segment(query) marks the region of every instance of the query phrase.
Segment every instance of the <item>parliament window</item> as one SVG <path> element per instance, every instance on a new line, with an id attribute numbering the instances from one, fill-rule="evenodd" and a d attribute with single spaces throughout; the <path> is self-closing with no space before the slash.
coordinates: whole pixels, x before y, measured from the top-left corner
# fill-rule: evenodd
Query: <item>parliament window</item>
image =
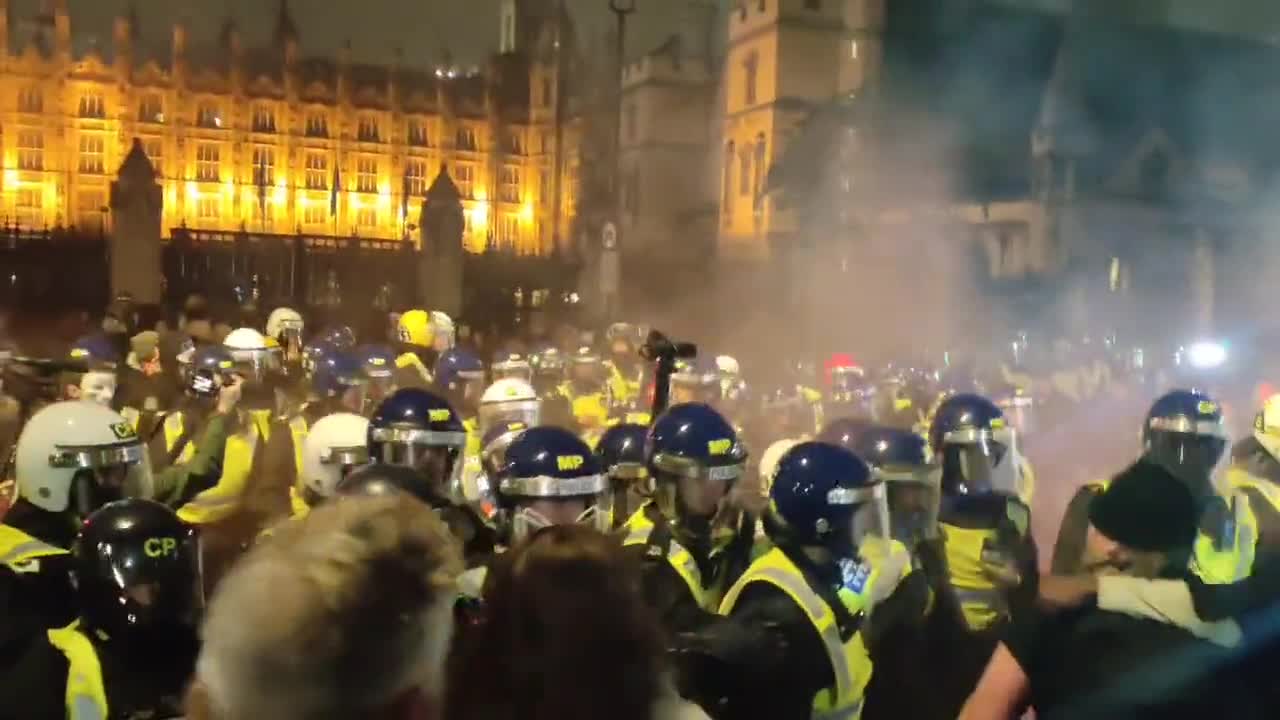
<path id="1" fill-rule="evenodd" d="M 43 194 L 43 188 L 18 188 L 16 202 L 17 217 L 19 225 L 26 227 L 37 227 L 43 224 L 43 212 L 42 208 Z"/>
<path id="2" fill-rule="evenodd" d="M 144 150 L 157 176 L 157 177 L 163 177 L 163 141 L 158 138 L 144 140 Z"/>
<path id="3" fill-rule="evenodd" d="M 105 105 L 104 100 L 101 94 L 93 93 L 88 93 L 81 96 L 79 104 L 79 116 L 83 118 L 101 118 L 105 117 Z"/>
<path id="4" fill-rule="evenodd" d="M 275 181 L 274 174 L 274 149 L 269 147 L 255 147 L 253 153 L 253 174 L 255 185 L 262 184 L 273 185 Z M 261 173 L 265 177 L 258 177 Z"/>
<path id="5" fill-rule="evenodd" d="M 456 149 L 458 150 L 474 152 L 478 150 L 475 133 L 473 129 L 465 127 L 457 129 L 456 138 Z"/>
<path id="6" fill-rule="evenodd" d="M 356 226 L 363 228 L 376 228 L 378 220 L 376 207 L 363 206 L 357 209 L 356 216 Z"/>
<path id="7" fill-rule="evenodd" d="M 100 174 L 104 173 L 104 138 L 100 135 L 82 135 L 79 140 L 79 171 L 83 173 Z"/>
<path id="8" fill-rule="evenodd" d="M 19 112 L 28 113 L 43 113 L 43 96 L 41 90 L 35 87 L 26 87 L 19 92 L 18 99 L 18 108 Z"/>
<path id="9" fill-rule="evenodd" d="M 410 160 L 406 162 L 405 172 L 406 184 L 409 195 L 416 197 L 424 196 L 427 188 L 426 181 L 426 163 L 421 160 Z"/>
<path id="10" fill-rule="evenodd" d="M 219 180 L 219 159 L 220 151 L 217 145 L 206 143 L 197 146 L 196 180 L 207 182 L 215 182 Z"/>
<path id="11" fill-rule="evenodd" d="M 510 154 L 519 155 L 523 154 L 523 143 L 519 134 L 517 133 L 509 133 L 506 137 L 506 152 Z"/>
<path id="12" fill-rule="evenodd" d="M 373 157 L 360 157 L 357 161 L 356 188 L 357 192 L 369 193 L 377 192 L 377 159 Z"/>
<path id="13" fill-rule="evenodd" d="M 497 241 L 500 247 L 513 248 L 517 245 L 519 238 L 519 220 L 517 216 L 508 214 L 501 216 L 497 231 Z"/>
<path id="14" fill-rule="evenodd" d="M 757 81 L 759 60 L 757 54 L 753 53 L 748 57 L 744 63 L 744 76 L 745 80 L 744 95 L 744 104 L 748 106 L 755 105 L 757 100 Z"/>
<path id="15" fill-rule="evenodd" d="M 408 127 L 408 144 L 412 146 L 422 147 L 426 147 L 430 145 L 427 125 L 424 120 L 409 120 Z"/>
<path id="16" fill-rule="evenodd" d="M 198 218 L 208 220 L 217 220 L 220 216 L 220 207 L 219 196 L 212 194 L 205 194 L 198 198 L 197 206 Z"/>
<path id="17" fill-rule="evenodd" d="M 327 156 L 321 152 L 309 152 L 306 156 L 305 181 L 307 189 L 322 190 L 328 189 L 328 179 Z"/>
<path id="18" fill-rule="evenodd" d="M 44 135 L 39 131 L 20 131 L 18 135 L 18 167 L 22 170 L 43 170 Z"/>
<path id="19" fill-rule="evenodd" d="M 104 193 L 97 191 L 83 191 L 77 195 L 77 204 L 76 223 L 80 228 L 96 230 L 104 230 L 105 218 L 103 211 L 105 204 Z"/>
<path id="20" fill-rule="evenodd" d="M 313 200 L 304 207 L 303 222 L 309 225 L 317 225 L 324 224 L 328 219 L 328 202 L 323 203 Z"/>
<path id="21" fill-rule="evenodd" d="M 549 173 L 546 169 L 540 170 L 539 181 L 539 202 L 544 205 L 550 198 L 552 189 L 550 183 Z"/>
<path id="22" fill-rule="evenodd" d="M 372 116 L 364 116 L 359 119 L 358 132 L 358 140 L 365 142 L 378 142 L 380 138 L 379 131 L 379 126 L 376 118 Z"/>
<path id="23" fill-rule="evenodd" d="M 310 137 L 317 137 L 321 138 L 328 137 L 327 120 L 326 116 L 321 113 L 313 113 L 308 115 L 306 121 L 305 134 Z"/>
<path id="24" fill-rule="evenodd" d="M 139 104 L 138 120 L 142 122 L 155 123 L 162 123 L 164 119 L 162 102 L 160 97 L 154 94 L 150 94 L 143 97 Z"/>
<path id="25" fill-rule="evenodd" d="M 474 199 L 474 169 L 472 165 L 460 164 L 454 167 L 454 178 L 461 197 L 468 199 Z"/>
<path id="26" fill-rule="evenodd" d="M 197 125 L 206 128 L 219 128 L 223 127 L 223 123 L 221 115 L 217 107 L 211 104 L 203 104 L 198 106 L 197 115 Z"/>
<path id="27" fill-rule="evenodd" d="M 500 198 L 502 202 L 512 203 L 516 203 L 520 202 L 520 186 L 519 169 L 512 166 L 504 166 L 501 171 Z"/>
<path id="28" fill-rule="evenodd" d="M 276 132 L 276 122 L 274 113 L 270 108 L 264 107 L 258 107 L 254 109 L 253 115 L 252 128 L 254 132 L 265 133 L 272 133 Z"/>

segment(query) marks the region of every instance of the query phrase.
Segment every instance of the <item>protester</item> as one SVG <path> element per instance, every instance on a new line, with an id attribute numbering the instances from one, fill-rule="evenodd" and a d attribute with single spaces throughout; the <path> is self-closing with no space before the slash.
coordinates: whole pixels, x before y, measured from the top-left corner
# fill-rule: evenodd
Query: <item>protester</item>
<path id="1" fill-rule="evenodd" d="M 317 720 L 323 718 L 393 718 L 427 720 L 442 717 L 446 658 L 451 640 L 455 580 L 461 569 L 460 551 L 445 527 L 425 504 L 405 497 L 353 497 L 323 505 L 305 517 L 284 526 L 252 550 L 224 580 L 210 604 L 203 630 L 204 645 L 197 667 L 197 685 L 191 695 L 188 712 L 193 720 Z"/>
<path id="2" fill-rule="evenodd" d="M 662 634 L 640 595 L 637 568 L 627 561 L 614 540 L 584 525 L 547 526 L 501 558 L 492 569 L 484 599 L 485 617 L 451 669 L 449 713 L 450 720 L 585 720 L 604 717 L 613 720 L 693 720 L 706 717 L 701 710 L 676 698 L 664 671 Z"/>

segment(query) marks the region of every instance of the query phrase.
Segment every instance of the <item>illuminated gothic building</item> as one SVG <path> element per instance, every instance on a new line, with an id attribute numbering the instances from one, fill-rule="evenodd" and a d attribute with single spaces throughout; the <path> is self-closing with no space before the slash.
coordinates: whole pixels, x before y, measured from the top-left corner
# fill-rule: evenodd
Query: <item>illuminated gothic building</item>
<path id="1" fill-rule="evenodd" d="M 468 71 L 445 65 L 430 69 L 358 64 L 346 48 L 332 57 L 308 57 L 286 1 L 281 0 L 269 48 L 246 48 L 234 21 L 204 38 L 175 25 L 168 57 L 148 57 L 139 44 L 136 15 L 116 19 L 111 45 L 74 52 L 67 0 L 45 0 L 43 13 L 33 21 L 14 21 L 7 0 L 0 1 L 0 217 L 33 228 L 62 225 L 96 228 L 109 221 L 109 185 L 135 137 L 140 139 L 163 184 L 163 227 L 348 236 L 383 238 L 412 237 L 426 189 L 444 167 L 463 195 L 468 250 L 502 247 L 520 253 L 544 253 L 567 238 L 575 212 L 579 126 L 572 119 L 566 79 L 575 41 L 568 17 L 553 10 L 553 0 L 504 0 L 498 53 L 481 69 Z"/>

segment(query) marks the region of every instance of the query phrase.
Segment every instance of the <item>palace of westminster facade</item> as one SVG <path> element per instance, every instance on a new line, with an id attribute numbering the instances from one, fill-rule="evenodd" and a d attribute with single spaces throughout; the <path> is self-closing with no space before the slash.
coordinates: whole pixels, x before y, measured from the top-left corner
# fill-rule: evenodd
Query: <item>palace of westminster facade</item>
<path id="1" fill-rule="evenodd" d="M 352 236 L 386 239 L 414 236 L 423 195 L 444 167 L 462 196 L 466 225 L 464 243 L 472 252 L 495 246 L 522 254 L 544 253 L 569 236 L 577 197 L 579 122 L 571 119 L 564 79 L 569 60 L 559 50 L 568 19 L 510 0 L 504 2 L 500 51 L 481 72 L 442 66 L 428 70 L 354 63 L 347 48 L 325 58 L 300 56 L 300 38 L 285 0 L 281 0 L 270 48 L 245 48 L 233 22 L 197 44 L 183 25 L 174 26 L 169 57 L 147 58 L 139 47 L 136 16 L 117 18 L 109 52 L 96 48 L 74 54 L 67 0 L 46 0 L 44 13 L 16 29 L 7 0 L 0 1 L 0 223 L 35 229 L 60 226 L 97 229 L 109 222 L 110 184 L 135 138 L 141 142 L 162 186 L 164 234 L 173 228 Z"/>

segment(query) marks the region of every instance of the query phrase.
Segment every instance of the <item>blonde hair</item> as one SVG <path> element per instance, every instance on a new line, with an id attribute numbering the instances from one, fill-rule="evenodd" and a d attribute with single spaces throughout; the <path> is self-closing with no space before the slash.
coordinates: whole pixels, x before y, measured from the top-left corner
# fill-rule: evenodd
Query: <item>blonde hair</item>
<path id="1" fill-rule="evenodd" d="M 226 577 L 212 601 L 203 629 L 204 643 L 196 674 L 206 693 L 211 717 L 221 720 L 259 718 L 319 720 L 362 716 L 393 701 L 404 691 L 417 687 L 430 697 L 442 697 L 444 665 L 451 638 L 456 579 L 463 566 L 459 549 L 441 521 L 425 505 L 407 497 L 343 498 L 324 505 L 295 522 L 286 523 L 252 550 Z"/>

